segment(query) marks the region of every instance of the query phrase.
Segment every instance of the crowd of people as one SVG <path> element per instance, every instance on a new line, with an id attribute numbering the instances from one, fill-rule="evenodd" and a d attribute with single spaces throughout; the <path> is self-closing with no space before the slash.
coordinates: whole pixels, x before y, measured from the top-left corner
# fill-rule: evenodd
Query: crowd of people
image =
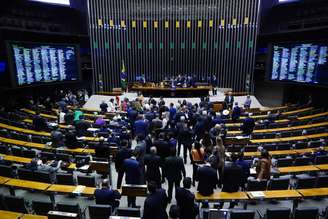
<path id="1" fill-rule="evenodd" d="M 62 95 L 56 103 L 58 110 L 58 124 L 64 124 L 69 126 L 64 130 L 54 126 L 50 126 L 47 120 L 37 111 L 32 122 L 35 130 L 42 131 L 51 130 L 52 147 L 65 147 L 69 148 L 86 147 L 95 148 L 95 157 L 107 159 L 110 155 L 109 148 L 117 145 L 118 151 L 114 160 L 117 173 L 117 189 L 121 188 L 124 175 L 126 184 L 137 185 L 148 184 L 149 195 L 144 203 L 144 209 L 143 218 L 167 218 L 166 207 L 171 202 L 174 188 L 177 206 L 181 218 L 195 218 L 198 213 L 198 209 L 194 204 L 195 195 L 189 190 L 193 185 L 200 194 L 206 196 L 210 195 L 218 188 L 226 192 L 235 192 L 245 188 L 252 164 L 243 160 L 243 153 L 233 153 L 227 157 L 225 147 L 225 141 L 227 133 L 225 122 L 229 120 L 237 121 L 243 113 L 246 117 L 242 123 L 241 129 L 245 135 L 250 135 L 256 123 L 234 99 L 230 92 L 225 99 L 225 110 L 229 110 L 229 113 L 215 112 L 209 98 L 201 98 L 201 102 L 193 104 L 185 100 L 174 103 L 166 104 L 163 98 L 156 100 L 151 97 L 146 99 L 141 96 L 132 101 L 126 99 L 113 98 L 108 102 L 104 101 L 99 105 L 100 111 L 93 122 L 86 120 L 84 113 L 79 107 L 83 101 L 74 101 L 76 96 L 70 93 Z M 104 180 L 101 184 L 101 188 L 95 191 L 96 203 L 100 204 L 107 203 L 115 207 L 119 206 L 120 195 L 108 184 L 108 180 Z M 262 150 L 260 159 L 255 164 L 257 173 L 256 180 L 270 179 L 271 159 L 267 151 Z M 97 132 L 91 134 L 99 136 L 99 142 L 91 145 L 86 142 L 78 141 L 79 137 L 91 135 L 88 130 L 90 127 L 97 128 Z M 189 159 L 192 166 L 192 177 L 187 177 L 185 166 Z M 135 197 L 128 197 L 128 207 L 137 207 Z M 114 118 L 110 120 L 106 119 L 106 113 L 115 113 Z M 252 101 L 247 97 L 244 108 L 248 109 Z M 168 187 L 167 193 L 163 188 L 163 183 L 167 183 Z M 59 167 L 47 167 L 55 172 Z M 230 202 L 230 208 L 234 207 L 236 203 Z M 219 207 L 223 207 L 223 202 Z"/>

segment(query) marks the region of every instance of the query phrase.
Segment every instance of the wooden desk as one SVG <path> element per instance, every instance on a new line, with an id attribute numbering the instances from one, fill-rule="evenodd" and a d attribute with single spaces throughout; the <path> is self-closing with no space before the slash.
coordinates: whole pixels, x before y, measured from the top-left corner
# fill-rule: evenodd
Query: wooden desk
<path id="1" fill-rule="evenodd" d="M 246 192 L 235 192 L 231 193 L 225 192 L 214 192 L 212 195 L 208 196 L 202 196 L 198 191 L 195 195 L 195 201 L 198 202 L 206 201 L 211 202 L 225 201 L 234 200 L 247 200 L 249 199 Z"/>
<path id="2" fill-rule="evenodd" d="M 327 116 L 328 114 L 328 112 L 322 112 L 324 113 L 320 113 L 307 116 L 300 117 L 296 118 L 299 120 L 303 120 L 310 119 L 323 116 Z"/>
<path id="3" fill-rule="evenodd" d="M 303 172 L 320 171 L 320 169 L 313 165 L 309 165 L 305 166 L 296 166 L 286 167 L 282 167 L 278 168 L 279 173 L 282 174 L 294 173 Z"/>
<path id="4" fill-rule="evenodd" d="M 135 197 L 139 196 L 143 197 L 147 196 L 147 185 L 132 185 L 124 184 L 126 185 L 122 185 L 122 190 L 121 194 L 124 196 L 135 196 Z"/>
<path id="5" fill-rule="evenodd" d="M 48 217 L 47 216 L 37 215 L 29 214 L 25 214 L 21 217 L 19 218 L 22 219 L 48 219 Z"/>
<path id="6" fill-rule="evenodd" d="M 280 113 L 283 115 L 290 115 L 299 113 L 309 111 L 315 109 L 312 107 L 306 107 L 308 108 L 304 108 L 290 111 Z"/>
<path id="7" fill-rule="evenodd" d="M 53 192 L 67 194 L 73 193 L 77 186 L 65 185 L 55 184 L 53 184 L 45 191 L 49 192 Z M 85 187 L 83 191 L 81 191 L 80 195 L 91 196 L 94 194 L 94 193 L 96 189 L 95 187 Z"/>
<path id="8" fill-rule="evenodd" d="M 181 96 L 207 96 L 210 90 L 211 90 L 211 86 L 199 86 L 197 87 L 192 87 L 182 88 L 178 87 L 174 88 L 166 87 L 168 88 L 162 87 L 131 87 L 130 90 L 138 91 L 143 93 L 144 97 L 149 95 L 154 96 L 164 96 L 168 97 Z"/>
<path id="9" fill-rule="evenodd" d="M 2 128 L 18 132 L 22 132 L 22 133 L 35 135 L 48 136 L 48 137 L 52 135 L 48 132 L 40 131 L 36 131 L 28 129 L 21 128 L 5 124 L 1 123 L 0 124 L 0 128 Z"/>
<path id="10" fill-rule="evenodd" d="M 40 116 L 48 119 L 52 119 L 54 120 L 58 119 L 57 116 L 53 115 L 43 114 L 45 113 L 40 113 Z M 35 115 L 36 114 L 35 111 L 28 109 L 24 108 L 20 110 L 29 114 Z"/>
<path id="11" fill-rule="evenodd" d="M 0 210 L 0 218 L 3 219 L 17 219 L 24 214 L 15 212 L 8 211 Z"/>
<path id="12" fill-rule="evenodd" d="M 250 140 L 252 144 L 253 143 L 266 143 L 277 142 L 294 141 L 298 141 L 310 139 L 321 138 L 328 137 L 328 133 L 318 133 L 320 134 L 315 134 L 299 136 L 289 137 L 282 138 L 266 139 L 260 139 Z"/>
<path id="13" fill-rule="evenodd" d="M 324 171 L 328 171 L 328 164 L 323 164 L 319 165 L 316 165 L 314 166 L 321 170 Z"/>
<path id="14" fill-rule="evenodd" d="M 316 123 L 307 125 L 295 126 L 279 128 L 269 129 L 256 129 L 252 132 L 255 133 L 270 133 L 274 132 L 289 131 L 303 129 L 308 129 L 316 127 L 327 126 L 328 126 L 328 122 L 322 122 L 320 123 Z M 234 135 L 243 133 L 240 131 L 228 131 L 227 134 Z"/>
<path id="15" fill-rule="evenodd" d="M 298 189 L 297 191 L 304 197 L 308 198 L 313 197 L 324 196 L 328 196 L 328 188 L 314 188 L 312 189 Z"/>
<path id="16" fill-rule="evenodd" d="M 250 199 L 262 199 L 267 200 L 276 199 L 274 200 L 281 199 L 291 199 L 302 198 L 302 195 L 300 194 L 295 190 L 270 190 L 266 191 L 261 191 L 263 192 L 265 197 L 263 198 L 259 198 L 253 197 L 251 192 L 247 192 L 248 196 L 249 194 Z"/>
<path id="17" fill-rule="evenodd" d="M 11 178 L 0 176 L 0 185 L 2 185 L 9 181 Z"/>
<path id="18" fill-rule="evenodd" d="M 13 187 L 17 188 L 28 189 L 32 189 L 41 191 L 45 191 L 47 188 L 51 186 L 51 184 L 38 182 L 34 181 L 23 180 L 17 179 L 10 179 L 9 181 L 4 184 L 4 185 Z"/>

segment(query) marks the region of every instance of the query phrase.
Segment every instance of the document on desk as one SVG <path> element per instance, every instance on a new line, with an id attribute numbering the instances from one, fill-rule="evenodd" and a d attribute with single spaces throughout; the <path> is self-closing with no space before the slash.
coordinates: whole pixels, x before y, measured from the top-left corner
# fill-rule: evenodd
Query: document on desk
<path id="1" fill-rule="evenodd" d="M 249 192 L 249 193 L 253 198 L 258 199 L 266 197 L 265 196 L 265 194 L 263 192 L 259 191 L 255 191 L 253 192 Z"/>
<path id="2" fill-rule="evenodd" d="M 78 185 L 73 192 L 73 194 L 81 194 L 84 190 L 86 187 L 87 186 Z"/>

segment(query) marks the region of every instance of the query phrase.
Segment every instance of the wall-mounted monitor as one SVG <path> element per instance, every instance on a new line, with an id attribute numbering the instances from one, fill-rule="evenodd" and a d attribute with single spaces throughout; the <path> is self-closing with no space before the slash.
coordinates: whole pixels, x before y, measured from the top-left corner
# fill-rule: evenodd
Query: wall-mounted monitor
<path id="1" fill-rule="evenodd" d="M 77 45 L 63 44 L 37 43 L 21 42 L 8 42 L 7 44 L 9 57 L 10 69 L 14 86 L 22 86 L 60 82 L 76 81 L 80 80 L 79 48 Z"/>
<path id="2" fill-rule="evenodd" d="M 315 85 L 319 85 L 328 86 L 328 43 L 318 42 L 311 42 L 303 43 L 294 42 L 290 43 L 276 43 L 271 45 L 269 49 L 269 61 L 267 71 L 267 77 L 270 81 L 291 82 Z"/>

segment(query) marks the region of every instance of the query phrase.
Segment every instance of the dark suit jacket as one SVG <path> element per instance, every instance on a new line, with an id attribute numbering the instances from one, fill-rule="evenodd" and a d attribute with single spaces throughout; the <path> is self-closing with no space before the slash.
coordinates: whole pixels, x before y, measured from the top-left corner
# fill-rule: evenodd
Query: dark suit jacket
<path id="1" fill-rule="evenodd" d="M 239 118 L 241 114 L 241 108 L 239 106 L 235 106 L 233 109 L 232 116 L 232 120 L 236 120 L 239 119 Z"/>
<path id="2" fill-rule="evenodd" d="M 128 158 L 130 159 L 125 159 L 123 163 L 123 167 L 125 174 L 125 180 L 127 184 L 133 184 L 137 185 L 141 183 L 141 169 L 140 165 L 138 161 L 132 158 Z"/>
<path id="3" fill-rule="evenodd" d="M 122 170 L 123 168 L 123 164 L 124 160 L 130 158 L 131 156 L 131 150 L 125 147 L 122 147 L 117 153 L 115 159 L 115 166 L 116 170 Z"/>
<path id="4" fill-rule="evenodd" d="M 233 105 L 234 101 L 234 97 L 232 95 L 230 101 L 229 100 L 229 96 L 226 96 L 224 100 L 224 101 L 226 105 L 226 106 L 231 108 Z"/>
<path id="5" fill-rule="evenodd" d="M 32 122 L 34 130 L 39 131 L 45 131 L 47 128 L 47 123 L 45 119 L 38 115 L 34 117 L 33 120 L 33 124 Z"/>
<path id="6" fill-rule="evenodd" d="M 144 203 L 144 210 L 143 219 L 167 219 L 168 217 L 166 210 L 168 199 L 165 190 L 161 189 L 160 189 L 155 192 L 156 193 L 150 194 L 148 195 Z"/>
<path id="7" fill-rule="evenodd" d="M 107 188 L 103 188 L 101 189 L 96 189 L 95 193 L 94 193 L 96 204 L 105 205 L 110 205 L 113 207 L 118 207 L 118 202 L 115 201 L 121 198 L 121 194 L 118 191 L 109 189 Z"/>
<path id="8" fill-rule="evenodd" d="M 255 126 L 255 122 L 253 118 L 248 117 L 247 119 L 246 117 L 241 127 L 241 131 L 242 130 L 244 134 L 249 135 L 252 133 Z"/>
<path id="9" fill-rule="evenodd" d="M 154 145 L 157 149 L 158 154 L 161 158 L 163 162 L 165 158 L 169 156 L 170 152 L 170 147 L 168 143 L 168 142 L 163 139 L 157 139 L 159 140 L 154 140 L 153 143 L 153 147 Z"/>
<path id="10" fill-rule="evenodd" d="M 160 182 L 161 178 L 160 168 L 161 162 L 161 160 L 159 156 L 157 155 L 146 155 L 144 161 L 147 168 L 146 173 L 146 179 L 147 181 L 151 181 Z"/>
<path id="11" fill-rule="evenodd" d="M 197 189 L 198 192 L 203 195 L 206 196 L 213 194 L 215 188 L 218 183 L 217 172 L 215 169 L 210 166 L 205 165 L 205 166 L 198 168 L 197 175 L 198 181 L 199 181 Z"/>
<path id="12" fill-rule="evenodd" d="M 180 219 L 195 219 L 196 215 L 198 214 L 196 209 L 195 206 L 195 202 L 194 204 L 195 197 L 193 193 L 192 193 L 188 190 L 184 188 L 176 188 L 176 192 L 175 194 L 176 200 L 180 210 Z"/>
<path id="13" fill-rule="evenodd" d="M 174 156 L 170 156 L 166 158 L 164 164 L 164 175 L 167 179 L 169 181 L 177 181 L 182 179 L 182 174 L 184 178 L 186 174 L 186 173 L 183 161 L 181 157 Z"/>
<path id="14" fill-rule="evenodd" d="M 81 120 L 77 121 L 77 122 L 75 126 L 77 134 L 77 136 L 85 136 L 87 132 L 87 130 L 90 126 L 90 123 L 84 120 Z"/>
<path id="15" fill-rule="evenodd" d="M 222 180 L 223 186 L 222 191 L 227 192 L 236 192 L 238 191 L 243 179 L 243 172 L 241 167 L 235 163 L 231 163 L 226 165 L 225 166 L 223 172 Z"/>

